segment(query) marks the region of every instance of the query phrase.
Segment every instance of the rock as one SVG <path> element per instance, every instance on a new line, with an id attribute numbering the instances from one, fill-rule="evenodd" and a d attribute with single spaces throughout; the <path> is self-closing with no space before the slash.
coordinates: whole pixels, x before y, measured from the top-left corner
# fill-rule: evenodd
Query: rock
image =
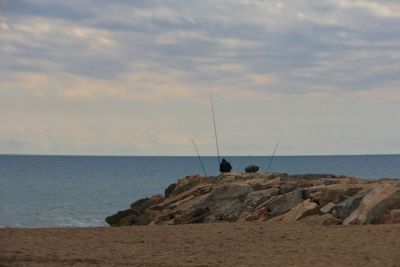
<path id="1" fill-rule="evenodd" d="M 322 208 L 321 209 L 321 213 L 329 213 L 333 214 L 336 218 L 343 220 L 349 216 L 355 209 L 357 209 L 362 199 L 369 191 L 370 190 L 364 190 L 359 192 L 354 196 L 350 197 L 349 197 L 343 201 L 336 204 L 332 202 L 329 203 Z"/>
<path id="2" fill-rule="evenodd" d="M 173 220 L 173 224 L 176 225 L 183 224 L 184 222 L 183 216 L 181 215 L 177 215 Z"/>
<path id="3" fill-rule="evenodd" d="M 278 178 L 282 179 L 286 179 L 290 176 L 286 173 L 270 172 L 266 174 L 265 173 L 264 178 L 270 180 Z"/>
<path id="4" fill-rule="evenodd" d="M 299 188 L 294 184 L 285 184 L 281 185 L 279 189 L 280 189 L 279 192 L 281 194 L 285 194 L 290 192 L 296 189 L 297 188 Z"/>
<path id="5" fill-rule="evenodd" d="M 332 174 L 302 174 L 298 175 L 291 175 L 291 178 L 295 179 L 310 180 L 317 180 L 323 178 L 336 178 L 336 176 Z"/>
<path id="6" fill-rule="evenodd" d="M 277 216 L 282 214 L 288 211 L 303 201 L 303 190 L 301 189 L 295 189 L 295 190 L 283 195 L 280 195 L 273 197 L 260 205 L 257 209 L 262 207 L 266 207 L 268 211 L 268 215 L 271 217 Z"/>
<path id="7" fill-rule="evenodd" d="M 317 203 L 310 201 L 312 200 L 307 199 L 293 208 L 282 216 L 281 221 L 292 222 L 300 220 L 308 216 L 319 214 L 319 207 Z"/>
<path id="8" fill-rule="evenodd" d="M 346 224 L 361 223 L 400 223 L 400 183 L 396 180 L 387 179 L 380 181 L 364 180 L 352 177 L 339 177 L 328 175 L 289 175 L 282 173 L 251 173 L 228 173 L 213 177 L 204 178 L 198 175 L 188 176 L 167 187 L 164 192 L 165 198 L 161 195 L 157 195 L 139 200 L 131 204 L 131 209 L 121 211 L 106 218 L 106 222 L 111 226 L 167 224 L 205 223 L 221 221 L 226 222 L 249 221 L 315 221 L 315 223 L 328 225 L 339 224 L 344 220 Z"/>
<path id="9" fill-rule="evenodd" d="M 214 190 L 210 196 L 211 201 L 212 200 L 218 200 L 233 199 L 245 197 L 247 194 L 253 191 L 252 187 L 247 184 L 235 183 L 231 183 L 233 184 L 223 184 L 214 189 Z"/>
<path id="10" fill-rule="evenodd" d="M 245 171 L 247 173 L 255 173 L 259 170 L 259 166 L 253 165 L 251 165 L 247 167 L 246 166 Z"/>
<path id="11" fill-rule="evenodd" d="M 120 223 L 121 220 L 128 217 L 135 215 L 141 215 L 140 213 L 136 211 L 131 209 L 127 209 L 127 210 L 120 211 L 113 215 L 107 217 L 105 220 L 110 226 L 121 226 Z"/>
<path id="12" fill-rule="evenodd" d="M 154 205 L 158 204 L 164 201 L 164 197 L 161 195 L 156 195 L 152 196 L 147 202 L 146 200 L 146 204 L 150 207 Z"/>
<path id="13" fill-rule="evenodd" d="M 392 223 L 392 224 L 396 223 L 400 223 L 400 209 L 393 209 L 395 210 L 391 210 L 389 217 L 389 219 L 388 223 Z"/>
<path id="14" fill-rule="evenodd" d="M 162 213 L 164 214 L 160 214 L 149 224 L 161 224 L 163 223 L 171 220 L 171 216 L 167 213 Z"/>
<path id="15" fill-rule="evenodd" d="M 260 221 L 265 220 L 268 216 L 268 212 L 267 208 L 264 207 L 259 209 L 254 211 L 254 212 L 249 215 L 248 215 L 241 221 Z"/>
<path id="16" fill-rule="evenodd" d="M 255 208 L 272 197 L 278 195 L 279 189 L 275 188 L 271 188 L 269 189 L 261 190 L 252 192 L 248 194 L 243 204 L 246 210 L 250 210 Z"/>
<path id="17" fill-rule="evenodd" d="M 252 184 L 252 186 L 254 191 L 258 191 L 272 188 L 272 185 L 270 184 L 259 183 L 256 183 Z"/>
<path id="18" fill-rule="evenodd" d="M 170 184 L 165 190 L 164 193 L 164 197 L 167 198 L 170 196 L 171 192 L 175 189 L 176 185 L 176 183 L 174 183 Z"/>
<path id="19" fill-rule="evenodd" d="M 106 222 L 111 226 L 119 226 L 140 225 L 146 225 L 151 223 L 157 216 L 159 212 L 157 211 L 146 211 L 146 213 L 142 213 L 136 210 L 128 209 L 129 210 L 120 211 L 117 213 L 106 218 Z"/>
<path id="20" fill-rule="evenodd" d="M 350 197 L 355 195 L 359 192 L 365 188 L 362 187 L 350 187 L 346 188 L 343 192 L 343 194 L 347 195 L 345 196 L 350 196 Z"/>
<path id="21" fill-rule="evenodd" d="M 308 198 L 319 204 L 322 208 L 326 205 L 331 202 L 336 203 L 338 203 L 346 199 L 348 197 L 343 193 L 344 189 L 343 188 L 339 188 L 332 186 L 321 186 L 319 187 L 313 188 L 309 188 L 305 190 L 305 198 Z"/>
<path id="22" fill-rule="evenodd" d="M 145 203 L 149 200 L 148 196 L 147 198 L 140 199 L 131 204 L 130 206 L 132 210 L 136 210 L 141 211 L 145 209 L 148 205 Z"/>
<path id="23" fill-rule="evenodd" d="M 226 221 L 236 221 L 243 209 L 242 203 L 245 199 L 248 193 L 252 192 L 252 187 L 247 184 L 223 184 L 218 187 L 211 193 L 209 197 L 204 204 L 208 206 L 210 213 L 205 219 L 205 222 Z"/>
<path id="24" fill-rule="evenodd" d="M 312 200 L 317 203 L 322 207 L 326 205 L 331 202 L 338 203 L 345 200 L 349 197 L 353 196 L 362 190 L 370 188 L 370 186 L 366 185 L 339 184 L 330 185 L 326 186 L 325 185 L 321 185 L 310 187 L 305 189 L 304 194 L 304 198 Z"/>
<path id="25" fill-rule="evenodd" d="M 206 205 L 201 205 L 195 209 L 193 213 L 193 218 L 196 218 L 205 214 L 209 212 L 209 207 Z"/>
<path id="26" fill-rule="evenodd" d="M 323 183 L 322 184 L 326 185 L 330 185 L 335 184 L 339 182 L 337 179 L 333 178 L 324 178 L 319 180 Z"/>
<path id="27" fill-rule="evenodd" d="M 195 207 L 188 212 L 184 213 L 185 214 L 178 215 L 175 217 L 173 223 L 175 224 L 194 223 L 202 223 L 209 212 L 209 208 L 208 206 L 204 204 L 200 204 Z"/>
<path id="28" fill-rule="evenodd" d="M 358 208 L 360 203 L 363 198 L 363 197 L 370 191 L 366 190 L 365 191 L 361 191 L 354 196 L 350 197 L 343 201 L 337 204 L 335 204 L 331 211 L 331 212 L 335 217 L 340 219 L 343 220 L 349 216 L 354 210 Z"/>
<path id="29" fill-rule="evenodd" d="M 169 192 L 168 197 L 172 196 L 177 195 L 195 186 L 205 182 L 205 179 L 202 177 L 198 175 L 194 175 L 190 176 L 186 176 L 186 177 L 182 179 L 178 179 L 178 180 L 175 187 Z"/>
<path id="30" fill-rule="evenodd" d="M 331 215 L 329 217 L 325 218 L 322 222 L 323 225 L 337 225 L 342 224 L 342 220 L 339 219 Z"/>
<path id="31" fill-rule="evenodd" d="M 161 203 L 164 199 L 162 195 L 158 194 L 159 195 L 155 195 L 150 198 L 147 198 L 141 199 L 131 204 L 130 206 L 132 210 L 136 210 L 140 212 L 142 212 L 146 209 L 154 205 Z"/>
<path id="32" fill-rule="evenodd" d="M 338 219 L 331 214 L 325 214 L 323 215 L 313 215 L 305 218 L 301 221 L 314 225 L 338 225 L 342 223 L 343 222 L 339 219 Z"/>
<path id="33" fill-rule="evenodd" d="M 320 209 L 321 213 L 325 214 L 330 213 L 331 213 L 333 209 L 336 205 L 335 203 L 331 202 L 330 202 Z"/>
<path id="34" fill-rule="evenodd" d="M 344 220 L 343 224 L 376 224 L 385 222 L 385 217 L 394 209 L 400 209 L 400 185 L 385 182 L 374 187 L 371 191 L 367 193 L 361 201 L 359 207 L 351 213 L 351 215 Z"/>
<path id="35" fill-rule="evenodd" d="M 179 194 L 175 196 L 171 196 L 163 201 L 162 203 L 158 204 L 157 209 L 161 210 L 166 209 L 173 209 L 178 206 L 180 206 L 183 208 L 188 208 L 187 204 L 183 205 L 185 202 L 186 204 L 188 200 L 195 198 L 197 199 L 194 201 L 197 201 L 199 196 L 202 196 L 207 195 L 208 197 L 208 192 L 212 191 L 213 189 L 213 185 L 211 184 L 203 183 L 205 184 L 200 184 Z M 194 202 L 190 202 L 190 204 L 197 204 L 197 202 Z M 152 207 L 155 208 L 157 206 Z"/>

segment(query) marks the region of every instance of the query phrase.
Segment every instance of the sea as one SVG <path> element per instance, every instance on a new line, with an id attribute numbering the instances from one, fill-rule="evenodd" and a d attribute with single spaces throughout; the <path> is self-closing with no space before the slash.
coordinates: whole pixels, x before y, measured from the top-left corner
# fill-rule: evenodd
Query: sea
<path id="1" fill-rule="evenodd" d="M 117 156 L 48 156 L 26 155 L 0 155 L 0 227 L 27 227 L 31 228 L 50 227 L 95 227 L 106 226 L 104 219 L 115 212 L 129 208 L 130 204 L 136 200 L 156 194 L 163 193 L 166 187 L 180 178 L 193 174 L 204 175 L 198 157 L 167 157 Z M 341 175 L 349 175 L 371 179 L 388 178 L 400 178 L 400 155 L 357 155 L 353 156 L 275 156 L 269 170 L 270 156 L 225 156 L 227 160 L 231 162 L 234 171 L 243 171 L 247 165 L 259 165 L 261 172 L 273 171 L 291 174 L 322 173 Z M 218 157 L 202 157 L 207 176 L 218 175 Z"/>

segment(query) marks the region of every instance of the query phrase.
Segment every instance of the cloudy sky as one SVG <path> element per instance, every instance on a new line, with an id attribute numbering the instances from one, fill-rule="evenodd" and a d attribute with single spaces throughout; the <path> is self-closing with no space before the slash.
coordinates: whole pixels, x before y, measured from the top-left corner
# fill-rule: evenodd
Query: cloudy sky
<path id="1" fill-rule="evenodd" d="M 164 0 L 109 1 L 101 0 L 0 0 L 0 153 L 128 155 L 194 155 L 190 139 L 194 138 L 202 154 L 213 155 L 215 150 L 209 96 L 213 95 L 222 155 L 270 155 L 280 135 L 279 155 L 330 154 L 375 154 L 400 152 L 400 3 L 396 1 L 348 1 L 344 0 L 306 1 L 216 0 L 212 1 Z"/>

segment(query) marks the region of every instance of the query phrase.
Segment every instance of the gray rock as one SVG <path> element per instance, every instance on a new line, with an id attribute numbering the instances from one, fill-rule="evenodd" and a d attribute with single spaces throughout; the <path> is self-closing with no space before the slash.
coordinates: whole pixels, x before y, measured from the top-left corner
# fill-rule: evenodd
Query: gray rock
<path id="1" fill-rule="evenodd" d="M 205 217 L 205 222 L 226 221 L 236 221 L 243 209 L 243 205 L 242 204 L 248 194 L 253 191 L 252 187 L 247 184 L 223 184 L 214 190 L 204 204 L 208 206 L 209 210 L 209 214 Z"/>
<path id="2" fill-rule="evenodd" d="M 290 175 L 290 178 L 295 179 L 312 180 L 317 180 L 323 178 L 336 178 L 336 176 L 332 174 L 299 174 L 295 175 Z"/>
<path id="3" fill-rule="evenodd" d="M 300 220 L 306 217 L 319 214 L 319 206 L 314 202 L 309 199 L 307 199 L 299 204 L 283 215 L 280 219 L 280 221 L 292 222 Z"/>
<path id="4" fill-rule="evenodd" d="M 334 206 L 331 213 L 336 217 L 342 220 L 343 220 L 349 216 L 352 212 L 358 208 L 360 203 L 363 198 L 369 191 L 370 190 L 364 190 L 366 191 L 361 191 L 354 196 L 350 197 Z"/>
<path id="5" fill-rule="evenodd" d="M 259 166 L 253 165 L 251 165 L 245 168 L 245 170 L 246 173 L 254 173 L 258 171 L 259 170 Z"/>
<path id="6" fill-rule="evenodd" d="M 253 190 L 256 191 L 268 189 L 272 188 L 272 185 L 270 184 L 256 183 L 251 186 L 253 186 Z"/>
<path id="7" fill-rule="evenodd" d="M 289 178 L 289 175 L 286 173 L 270 172 L 265 174 L 262 176 L 266 179 L 270 180 L 274 179 L 279 178 L 283 180 L 285 180 Z"/>
<path id="8" fill-rule="evenodd" d="M 286 194 L 273 197 L 264 203 L 260 205 L 257 209 L 261 207 L 267 207 L 269 216 L 272 217 L 280 215 L 288 211 L 303 201 L 303 190 L 299 188 L 298 188 Z"/>
<path id="9" fill-rule="evenodd" d="M 189 176 L 184 177 L 186 178 L 178 179 L 175 187 L 169 192 L 168 196 L 173 196 L 177 195 L 194 187 L 202 183 L 203 183 L 207 181 L 202 177 L 199 175 L 193 175 Z"/>
<path id="10" fill-rule="evenodd" d="M 164 193 L 164 197 L 167 198 L 170 196 L 171 192 L 175 189 L 176 185 L 176 183 L 174 183 L 170 184 L 165 190 Z"/>
<path id="11" fill-rule="evenodd" d="M 272 197 L 278 195 L 279 191 L 279 189 L 275 188 L 271 188 L 269 189 L 261 190 L 252 192 L 248 194 L 243 204 L 246 210 L 250 210 L 255 208 Z"/>
<path id="12" fill-rule="evenodd" d="M 141 213 L 135 210 L 129 209 L 121 211 L 120 211 L 115 214 L 112 215 L 107 217 L 105 220 L 110 226 L 120 226 L 120 221 L 125 218 L 132 216 L 140 216 L 141 214 Z"/>
<path id="13" fill-rule="evenodd" d="M 250 185 L 246 184 L 229 183 L 227 184 L 223 184 L 219 186 L 212 192 L 209 199 L 214 201 L 217 200 L 234 199 L 244 197 L 249 193 L 253 191 L 252 187 Z"/>
<path id="14" fill-rule="evenodd" d="M 161 224 L 203 223 L 221 221 L 278 221 L 315 220 L 330 224 L 337 224 L 345 220 L 346 224 L 363 223 L 398 223 L 400 219 L 400 183 L 394 180 L 376 181 L 367 181 L 350 177 L 338 177 L 327 175 L 303 175 L 291 176 L 281 173 L 230 173 L 211 178 L 204 178 L 198 175 L 188 176 L 169 186 L 165 191 L 166 199 L 161 195 L 157 195 L 134 202 L 128 210 L 121 211 L 106 218 L 107 223 L 113 226 Z"/>
<path id="15" fill-rule="evenodd" d="M 333 214 L 336 218 L 343 220 L 349 216 L 355 209 L 357 209 L 360 203 L 363 198 L 369 191 L 370 190 L 364 190 L 359 192 L 355 195 L 356 196 L 348 197 L 343 201 L 340 202 L 336 204 L 332 202 L 329 203 L 322 208 L 320 209 L 321 213 L 329 213 Z"/>
<path id="16" fill-rule="evenodd" d="M 294 184 L 282 184 L 284 185 L 280 186 L 280 190 L 279 193 L 281 194 L 285 194 L 290 192 L 296 189 L 297 187 L 298 189 L 298 186 Z"/>
<path id="17" fill-rule="evenodd" d="M 150 198 L 147 198 L 141 199 L 131 204 L 130 206 L 132 210 L 136 210 L 140 212 L 142 212 L 148 208 L 154 205 L 161 203 L 164 199 L 162 195 L 155 195 Z"/>
<path id="18" fill-rule="evenodd" d="M 146 208 L 148 207 L 147 203 L 150 198 L 146 197 L 147 198 L 140 199 L 136 201 L 130 205 L 131 209 L 134 210 L 142 211 Z"/>
<path id="19" fill-rule="evenodd" d="M 327 185 L 337 184 L 338 183 L 338 179 L 332 178 L 324 178 L 320 180 L 322 183 L 322 184 Z"/>
<path id="20" fill-rule="evenodd" d="M 358 208 L 355 210 L 344 220 L 343 224 L 376 224 L 385 222 L 385 217 L 389 214 L 391 210 L 396 209 L 400 209 L 400 184 L 397 185 L 392 183 L 384 183 L 376 185 L 372 190 L 367 193 L 361 201 Z"/>
<path id="21" fill-rule="evenodd" d="M 330 202 L 320 209 L 321 213 L 325 214 L 330 213 L 331 213 L 333 209 L 336 205 L 335 203 L 331 202 Z"/>

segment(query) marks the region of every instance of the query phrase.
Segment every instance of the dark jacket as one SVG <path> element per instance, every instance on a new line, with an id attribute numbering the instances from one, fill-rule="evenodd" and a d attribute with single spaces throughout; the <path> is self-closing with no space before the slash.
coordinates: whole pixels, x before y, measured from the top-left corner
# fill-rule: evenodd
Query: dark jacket
<path id="1" fill-rule="evenodd" d="M 230 172 L 232 168 L 231 164 L 229 162 L 224 159 L 223 158 L 220 164 L 220 172 L 226 173 L 224 172 Z"/>

